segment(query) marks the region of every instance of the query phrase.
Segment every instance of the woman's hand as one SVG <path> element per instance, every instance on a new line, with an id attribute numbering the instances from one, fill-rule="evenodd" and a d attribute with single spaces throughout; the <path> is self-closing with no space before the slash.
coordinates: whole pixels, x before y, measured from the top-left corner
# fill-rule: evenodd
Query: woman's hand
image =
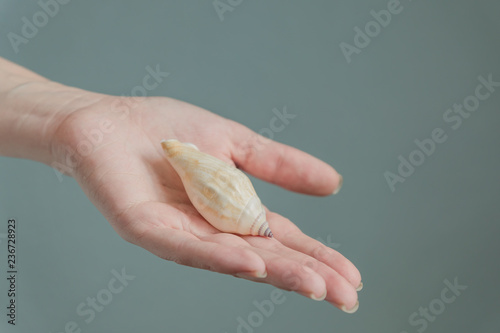
<path id="1" fill-rule="evenodd" d="M 40 115 L 36 132 L 40 137 L 22 138 L 23 146 L 12 149 L 16 144 L 0 146 L 0 151 L 6 155 L 34 159 L 45 163 L 75 178 L 89 198 L 125 240 L 142 247 L 162 258 L 186 265 L 266 283 L 319 300 L 324 299 L 345 311 L 356 310 L 358 305 L 356 288 L 361 285 L 360 275 L 355 266 L 339 253 L 302 233 L 291 221 L 280 215 L 268 211 L 266 216 L 275 238 L 269 238 L 222 233 L 211 226 L 195 209 L 188 198 L 179 177 L 165 158 L 160 143 L 161 139 L 175 139 L 196 144 L 200 149 L 259 178 L 290 190 L 313 195 L 328 195 L 339 189 L 342 178 L 334 169 L 325 163 L 299 150 L 263 138 L 242 125 L 197 107 L 174 99 L 155 97 L 142 98 L 106 96 L 43 81 L 18 85 L 8 95 L 7 109 L 19 108 L 27 98 L 36 98 L 37 104 L 27 114 Z M 31 119 L 28 115 L 25 120 L 11 124 L 9 133 L 12 137 L 28 135 Z M 22 153 L 24 145 L 31 155 Z"/>

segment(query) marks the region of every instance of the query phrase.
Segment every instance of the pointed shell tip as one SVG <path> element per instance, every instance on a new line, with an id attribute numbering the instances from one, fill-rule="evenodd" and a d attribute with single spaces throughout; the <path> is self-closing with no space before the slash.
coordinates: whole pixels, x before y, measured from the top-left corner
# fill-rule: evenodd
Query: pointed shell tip
<path id="1" fill-rule="evenodd" d="M 270 238 L 273 238 L 273 234 L 269 227 L 267 227 L 263 234 L 263 236 Z"/>

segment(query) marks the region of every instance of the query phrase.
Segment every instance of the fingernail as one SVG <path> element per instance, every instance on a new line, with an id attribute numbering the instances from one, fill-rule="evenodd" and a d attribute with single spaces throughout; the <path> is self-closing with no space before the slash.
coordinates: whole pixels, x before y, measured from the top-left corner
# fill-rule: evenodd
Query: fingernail
<path id="1" fill-rule="evenodd" d="M 316 301 L 322 301 L 326 298 L 327 294 L 327 293 L 326 289 L 325 292 L 319 297 L 315 296 L 313 293 L 309 294 L 309 298 L 310 298 Z"/>
<path id="2" fill-rule="evenodd" d="M 252 272 L 244 272 L 235 274 L 235 276 L 242 278 L 263 278 L 267 277 L 267 271 L 262 272 L 254 271 Z"/>
<path id="3" fill-rule="evenodd" d="M 351 314 L 356 312 L 359 308 L 359 301 L 357 301 L 355 305 L 352 309 L 348 310 L 345 306 L 346 305 L 343 305 L 341 306 L 341 310 L 347 313 Z"/>
<path id="4" fill-rule="evenodd" d="M 266 278 L 267 276 L 267 271 L 263 271 L 265 272 L 255 272 L 257 278 Z"/>
<path id="5" fill-rule="evenodd" d="M 339 174 L 340 179 L 338 184 L 336 188 L 333 193 L 333 195 L 337 194 L 340 190 L 343 184 L 343 176 Z"/>
<path id="6" fill-rule="evenodd" d="M 363 284 L 361 281 L 359 285 L 356 289 L 356 291 L 361 291 L 363 288 Z"/>

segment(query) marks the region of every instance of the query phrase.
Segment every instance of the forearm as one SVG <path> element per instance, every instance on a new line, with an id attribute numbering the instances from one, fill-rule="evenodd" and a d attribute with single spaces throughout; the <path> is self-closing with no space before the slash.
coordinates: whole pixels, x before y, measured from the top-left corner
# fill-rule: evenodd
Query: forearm
<path id="1" fill-rule="evenodd" d="M 44 163 L 49 164 L 55 159 L 52 155 L 51 146 L 55 133 L 62 122 L 72 111 L 85 104 L 82 99 L 87 93 L 81 90 L 53 82 L 7 60 L 0 58 L 0 155 L 5 156 L 30 159 Z"/>

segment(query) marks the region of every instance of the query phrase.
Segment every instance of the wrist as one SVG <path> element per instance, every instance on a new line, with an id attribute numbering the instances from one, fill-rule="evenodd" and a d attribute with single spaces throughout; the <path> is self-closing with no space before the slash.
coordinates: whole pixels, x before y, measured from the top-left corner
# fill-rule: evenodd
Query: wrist
<path id="1" fill-rule="evenodd" d="M 26 79 L 15 77 L 11 81 L 17 84 L 0 91 L 0 109 L 2 113 L 2 121 L 0 125 L 0 155 L 34 160 L 50 165 L 56 158 L 53 154 L 52 144 L 55 139 L 57 130 L 68 116 L 79 108 L 89 104 L 96 99 L 95 94 L 75 88 L 65 86 L 39 77 Z"/>

